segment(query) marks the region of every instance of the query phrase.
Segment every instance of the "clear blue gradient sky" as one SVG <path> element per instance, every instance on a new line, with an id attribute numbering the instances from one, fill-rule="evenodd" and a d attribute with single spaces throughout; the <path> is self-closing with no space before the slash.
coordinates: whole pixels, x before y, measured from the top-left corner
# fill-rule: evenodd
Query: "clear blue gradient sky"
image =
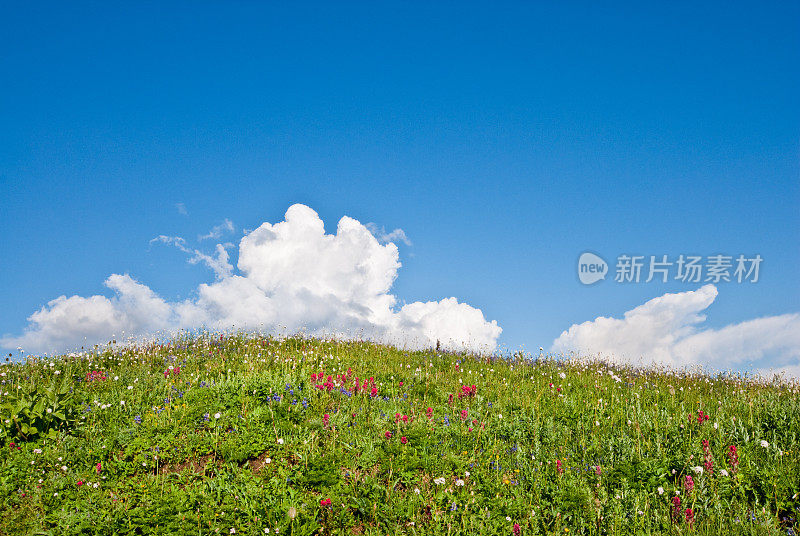
<path id="1" fill-rule="evenodd" d="M 797 2 L 617 3 L 614 7 L 590 2 L 537 3 L 309 3 L 294 7 L 262 3 L 165 2 L 128 5 L 47 2 L 5 7 L 0 24 L 0 335 L 20 335 L 29 315 L 57 296 L 112 294 L 102 283 L 112 273 L 127 273 L 169 301 L 188 298 L 214 275 L 175 249 L 149 244 L 158 235 L 180 236 L 211 251 L 214 244 L 195 239 L 228 217 L 236 227 L 232 242 L 263 222 L 280 222 L 290 204 L 304 203 L 318 212 L 330 234 L 342 215 L 405 232 L 413 245 L 398 244 L 402 265 L 392 291 L 403 303 L 456 296 L 504 328 L 498 343 L 510 349 L 548 347 L 569 325 L 622 313 L 665 293 L 697 290 L 701 286 L 676 281 L 621 285 L 607 280 L 587 288 L 577 281 L 575 263 L 582 250 L 596 251 L 612 263 L 618 254 L 760 254 L 764 259 L 758 284 L 721 283 L 704 325 L 709 328 L 800 311 L 800 6 Z"/>

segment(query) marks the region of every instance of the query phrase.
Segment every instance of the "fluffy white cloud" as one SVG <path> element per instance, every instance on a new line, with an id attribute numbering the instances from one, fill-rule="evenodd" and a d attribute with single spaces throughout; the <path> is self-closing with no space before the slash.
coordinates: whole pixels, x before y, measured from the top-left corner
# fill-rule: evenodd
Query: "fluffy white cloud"
<path id="1" fill-rule="evenodd" d="M 56 298 L 29 318 L 29 324 L 23 335 L 0 339 L 0 345 L 7 347 L 21 346 L 29 353 L 63 351 L 83 344 L 107 341 L 113 335 L 144 335 L 155 331 L 202 327 L 219 329 L 238 328 L 290 333 L 302 330 L 307 334 L 364 337 L 414 348 L 435 346 L 438 340 L 444 348 L 489 351 L 494 349 L 501 329 L 495 321 L 487 322 L 480 310 L 451 298 L 431 302 L 406 304 L 397 310 L 397 298 L 389 292 L 400 268 L 398 249 L 394 243 L 381 244 L 366 226 L 346 216 L 339 221 L 336 234 L 326 234 L 321 220 L 315 211 L 298 203 L 287 210 L 284 222 L 266 223 L 242 237 L 239 246 L 238 274 L 229 262 L 226 245 L 217 244 L 215 257 L 190 248 L 182 237 L 159 236 L 152 241 L 173 245 L 190 256 L 189 262 L 201 262 L 213 269 L 218 281 L 198 286 L 195 298 L 179 302 L 165 302 L 146 286 L 125 275 L 112 275 L 105 284 L 117 294 L 110 299 L 103 296 Z"/>
<path id="2" fill-rule="evenodd" d="M 682 366 L 698 364 L 717 369 L 723 369 L 768 358 L 789 375 L 798 370 L 800 363 L 800 314 L 789 314 L 754 319 L 716 329 L 701 329 L 705 318 L 702 313 L 716 300 L 718 292 L 714 285 L 705 285 L 698 290 L 664 295 L 653 299 L 625 313 L 622 319 L 604 317 L 571 326 L 554 341 L 552 350 L 556 352 L 578 351 L 582 354 L 601 354 L 613 360 L 632 363 L 650 363 Z"/>

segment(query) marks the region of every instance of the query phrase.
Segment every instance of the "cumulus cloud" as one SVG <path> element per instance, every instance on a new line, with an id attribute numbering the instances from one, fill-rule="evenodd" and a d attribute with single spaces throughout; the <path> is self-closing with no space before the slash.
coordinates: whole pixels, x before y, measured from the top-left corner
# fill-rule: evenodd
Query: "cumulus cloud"
<path id="1" fill-rule="evenodd" d="M 397 228 L 392 231 L 387 233 L 384 227 L 378 227 L 374 222 L 370 222 L 364 225 L 381 244 L 400 241 L 410 247 L 412 244 L 403 229 Z"/>
<path id="2" fill-rule="evenodd" d="M 410 303 L 398 308 L 398 300 L 390 291 L 401 265 L 397 246 L 392 242 L 381 244 L 365 225 L 347 216 L 340 219 L 335 234 L 326 234 L 322 220 L 311 208 L 296 203 L 287 210 L 284 221 L 264 224 L 243 236 L 239 244 L 239 257 L 236 270 L 230 263 L 226 245 L 217 244 L 214 256 L 189 247 L 184 238 L 161 235 L 150 242 L 171 245 L 190 255 L 189 262 L 202 262 L 214 271 L 217 281 L 199 285 L 193 298 L 178 302 L 166 302 L 146 286 L 127 275 L 111 275 L 105 283 L 116 294 L 111 299 L 104 296 L 57 298 L 29 317 L 29 325 L 21 335 L 0 338 L 0 345 L 7 347 L 21 346 L 29 353 L 63 351 L 80 345 L 106 341 L 114 334 L 143 335 L 159 330 L 190 329 L 200 327 L 219 329 L 237 328 L 289 333 L 301 330 L 310 335 L 332 335 L 344 337 L 362 337 L 412 348 L 432 347 L 438 342 L 446 349 L 481 351 L 492 351 L 502 330 L 495 321 L 488 322 L 481 311 L 452 297 L 436 301 Z"/>
<path id="3" fill-rule="evenodd" d="M 665 364 L 678 367 L 699 364 L 718 370 L 759 361 L 768 357 L 781 370 L 793 375 L 800 370 L 800 314 L 788 314 L 754 319 L 726 326 L 720 329 L 703 328 L 706 317 L 703 313 L 714 301 L 718 294 L 717 288 L 710 284 L 693 291 L 666 294 L 651 300 L 625 313 L 622 318 L 599 317 L 595 320 L 573 325 L 554 341 L 552 350 L 556 352 L 576 351 L 585 354 L 600 354 L 621 362 Z"/>
<path id="4" fill-rule="evenodd" d="M 227 233 L 232 233 L 234 230 L 234 226 L 231 220 L 226 218 L 222 223 L 213 227 L 210 232 L 204 235 L 199 235 L 198 238 L 200 241 L 208 239 L 218 239 Z"/>

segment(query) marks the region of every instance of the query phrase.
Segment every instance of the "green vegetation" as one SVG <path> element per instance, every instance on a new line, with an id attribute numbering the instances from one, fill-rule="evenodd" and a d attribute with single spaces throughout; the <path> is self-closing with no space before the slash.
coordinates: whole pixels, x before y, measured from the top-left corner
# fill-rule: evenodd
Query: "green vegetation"
<path id="1" fill-rule="evenodd" d="M 185 336 L 162 346 L 118 347 L 0 367 L 0 534 L 488 534 L 794 534 L 800 503 L 800 402 L 798 385 L 664 370 L 613 367 L 600 362 L 568 361 L 520 355 L 492 357 L 434 352 L 410 352 L 370 343 L 295 338 L 275 339 L 240 334 Z"/>

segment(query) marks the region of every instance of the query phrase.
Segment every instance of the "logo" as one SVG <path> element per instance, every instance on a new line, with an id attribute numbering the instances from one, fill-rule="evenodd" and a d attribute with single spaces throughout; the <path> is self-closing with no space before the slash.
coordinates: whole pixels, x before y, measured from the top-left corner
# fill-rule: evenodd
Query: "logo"
<path id="1" fill-rule="evenodd" d="M 585 285 L 590 285 L 604 279 L 608 273 L 608 266 L 605 260 L 593 253 L 585 252 L 580 255 L 578 262 L 578 277 L 581 283 Z"/>

